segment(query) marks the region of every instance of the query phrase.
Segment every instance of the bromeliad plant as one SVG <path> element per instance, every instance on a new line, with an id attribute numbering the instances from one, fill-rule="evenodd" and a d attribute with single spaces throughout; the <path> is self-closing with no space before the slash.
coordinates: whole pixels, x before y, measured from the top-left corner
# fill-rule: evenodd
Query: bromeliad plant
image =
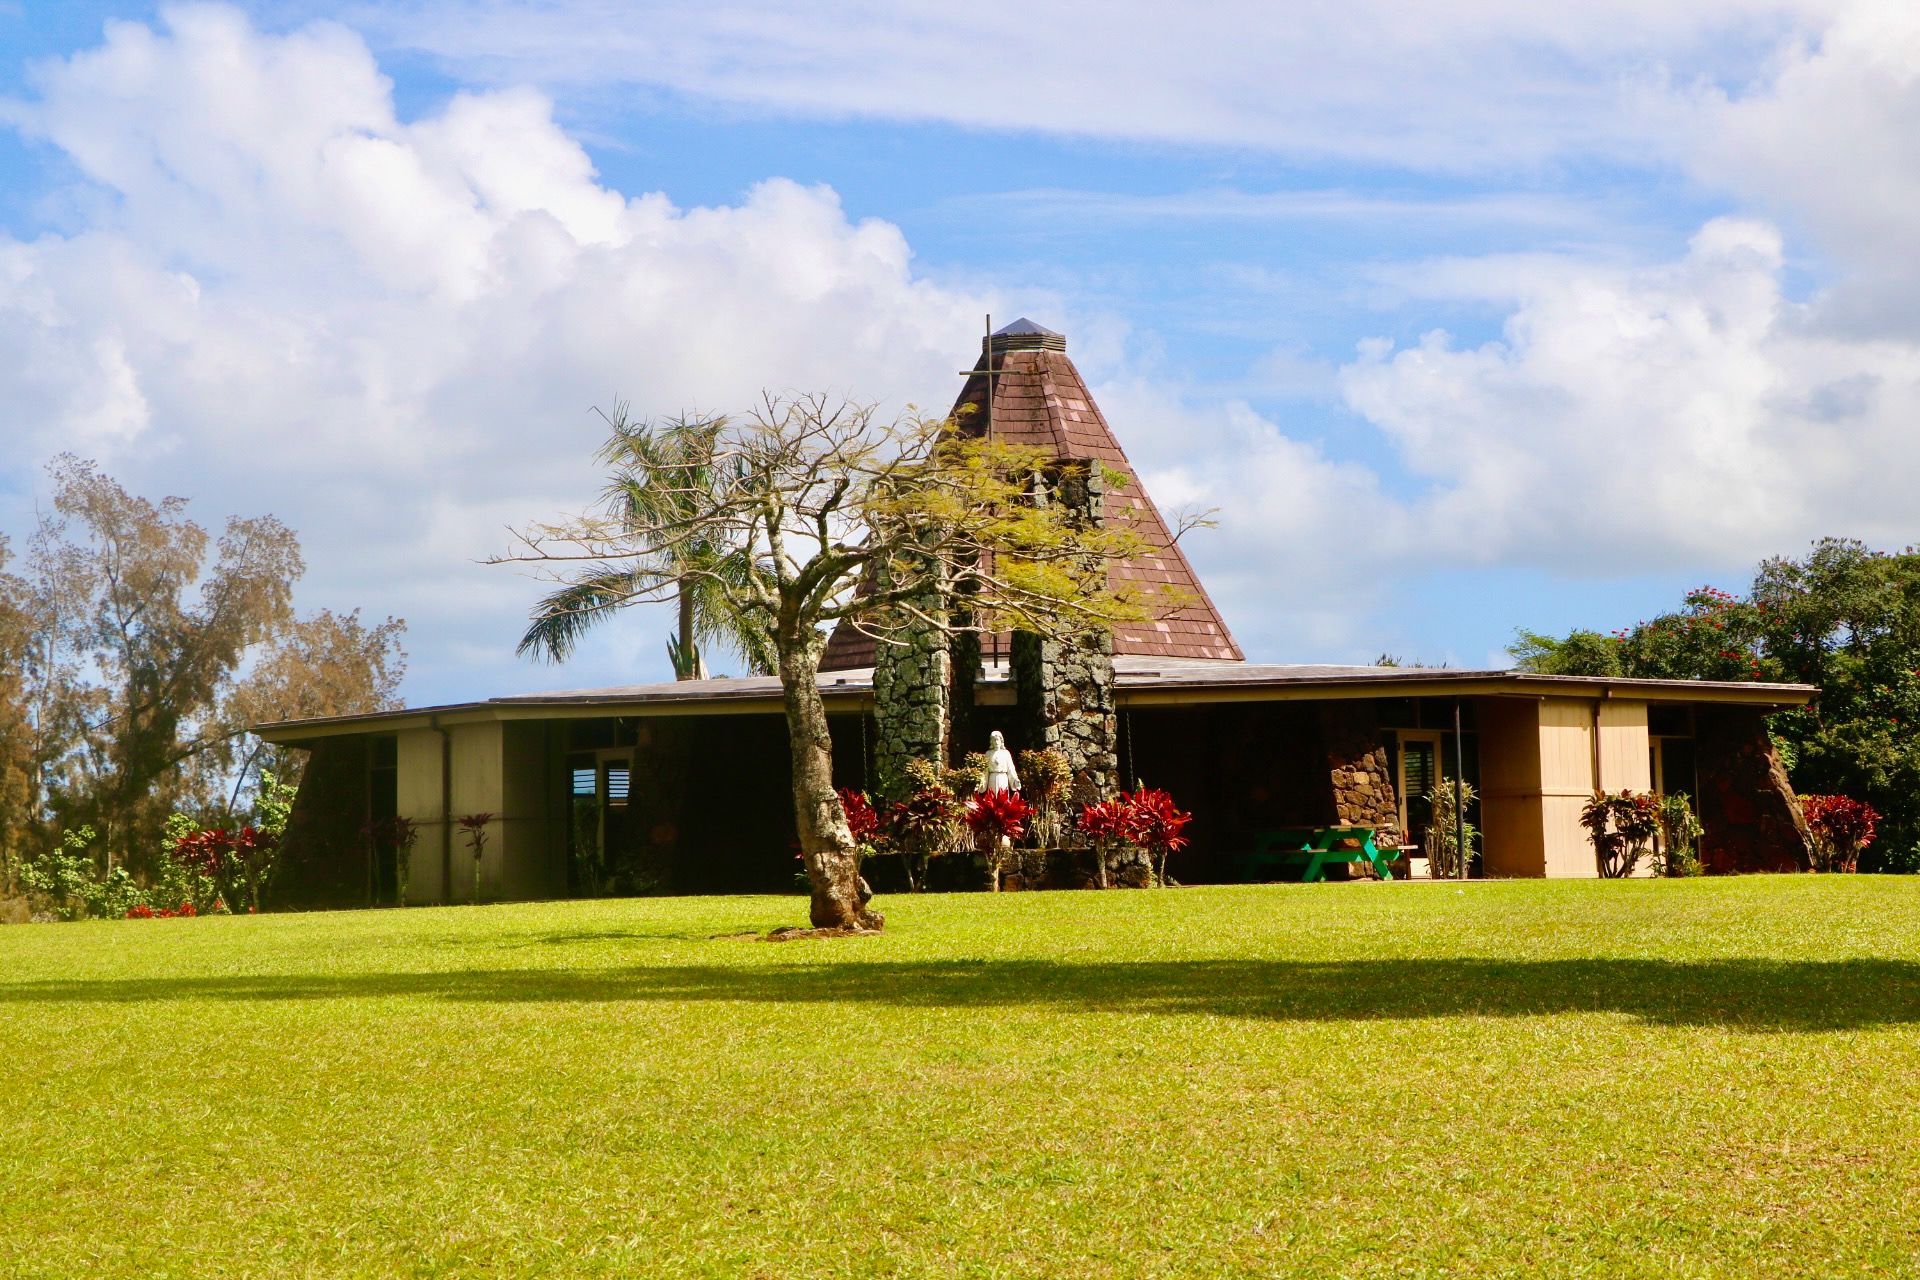
<path id="1" fill-rule="evenodd" d="M 1851 873 L 1856 871 L 1861 853 L 1875 840 L 1880 814 L 1871 804 L 1842 795 L 1807 795 L 1799 798 L 1813 838 L 1814 871 Z"/>
<path id="2" fill-rule="evenodd" d="M 1631 875 L 1650 848 L 1653 838 L 1661 827 L 1658 800 L 1651 794 L 1623 790 L 1617 793 L 1599 792 L 1583 808 L 1580 820 L 1595 848 L 1598 873 L 1602 878 L 1623 878 Z"/>

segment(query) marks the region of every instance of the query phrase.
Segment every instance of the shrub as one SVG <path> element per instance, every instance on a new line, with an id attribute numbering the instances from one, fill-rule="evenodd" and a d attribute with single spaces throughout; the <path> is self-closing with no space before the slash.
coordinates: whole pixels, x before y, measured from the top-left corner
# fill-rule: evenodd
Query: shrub
<path id="1" fill-rule="evenodd" d="M 997 892 L 1004 861 L 1013 843 L 1024 837 L 1031 810 L 1018 793 L 1007 791 L 983 791 L 967 801 L 964 821 L 988 860 L 993 886 Z"/>
<path id="2" fill-rule="evenodd" d="M 368 844 L 370 853 L 375 853 L 383 845 L 395 850 L 397 902 L 403 908 L 407 903 L 411 851 L 418 840 L 419 832 L 417 824 L 407 817 L 397 815 L 369 822 L 362 827 L 361 834 Z"/>
<path id="3" fill-rule="evenodd" d="M 1623 790 L 1616 793 L 1598 792 L 1583 808 L 1580 820 L 1595 848 L 1598 873 L 1602 878 L 1623 878 L 1632 874 L 1639 862 L 1648 852 L 1653 838 L 1660 828 L 1660 814 L 1657 799 L 1650 794 Z"/>
<path id="4" fill-rule="evenodd" d="M 1670 877 L 1687 877 L 1701 875 L 1702 866 L 1698 850 L 1704 828 L 1692 811 L 1689 799 L 1685 793 L 1677 793 L 1659 798 L 1657 809 L 1660 844 L 1658 852 L 1660 874 Z"/>
<path id="5" fill-rule="evenodd" d="M 1861 855 L 1875 840 L 1880 814 L 1871 804 L 1842 795 L 1810 795 L 1799 798 L 1812 835 L 1814 870 L 1822 872 L 1855 872 Z"/>
<path id="6" fill-rule="evenodd" d="M 1189 844 L 1182 832 L 1192 819 L 1192 814 L 1178 809 L 1169 793 L 1162 789 L 1141 787 L 1135 793 L 1119 798 L 1131 814 L 1131 842 L 1147 852 L 1154 882 L 1164 887 L 1167 883 L 1165 871 L 1168 856 Z"/>
<path id="7" fill-rule="evenodd" d="M 882 817 L 889 840 L 901 858 L 911 893 L 924 890 L 928 859 L 958 847 L 965 832 L 965 807 L 960 797 L 944 781 L 940 769 L 925 760 L 909 761 L 902 774 L 907 793 L 888 807 Z"/>
<path id="8" fill-rule="evenodd" d="M 462 816 L 457 819 L 458 824 L 467 834 L 467 846 L 473 856 L 473 903 L 478 904 L 481 900 L 483 854 L 488 837 L 487 826 L 499 816 L 490 811 Z"/>
<path id="9" fill-rule="evenodd" d="M 190 832 L 174 841 L 170 856 L 194 874 L 214 883 L 222 901 L 244 902 L 251 911 L 257 911 L 276 866 L 279 843 L 278 838 L 251 825 L 236 830 L 213 828 Z"/>
<path id="10" fill-rule="evenodd" d="M 1094 849 L 1098 883 L 1101 888 L 1108 888 L 1110 863 L 1118 852 L 1131 846 L 1134 838 L 1134 820 L 1130 808 L 1122 798 L 1083 805 L 1076 816 L 1075 829 Z"/>
<path id="11" fill-rule="evenodd" d="M 60 920 L 84 919 L 105 895 L 105 886 L 99 877 L 90 847 L 97 835 L 92 827 L 84 825 L 77 830 L 64 830 L 59 845 L 22 862 L 18 874 L 20 882 L 31 898 L 39 898 Z"/>
<path id="12" fill-rule="evenodd" d="M 861 861 L 885 852 L 889 841 L 885 824 L 866 793 L 848 788 L 836 788 L 837 793 Z"/>
<path id="13" fill-rule="evenodd" d="M 1033 808 L 1033 836 L 1042 847 L 1059 846 L 1065 835 L 1067 826 L 1066 798 L 1073 771 L 1064 754 L 1053 749 L 1020 752 L 1017 760 L 1024 796 Z"/>
<path id="14" fill-rule="evenodd" d="M 1433 879 L 1462 879 L 1469 872 L 1479 834 L 1474 824 L 1461 821 L 1456 805 L 1456 788 L 1453 782 L 1440 778 L 1426 796 L 1430 809 L 1429 823 L 1423 833 L 1423 846 L 1428 858 L 1429 874 Z M 1475 788 L 1463 782 L 1459 784 L 1458 794 L 1465 807 L 1470 808 L 1476 797 Z"/>

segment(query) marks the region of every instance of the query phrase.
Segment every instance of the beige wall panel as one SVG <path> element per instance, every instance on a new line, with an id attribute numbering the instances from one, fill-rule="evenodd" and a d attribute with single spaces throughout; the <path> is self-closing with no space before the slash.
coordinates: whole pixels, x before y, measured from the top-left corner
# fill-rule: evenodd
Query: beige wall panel
<path id="1" fill-rule="evenodd" d="M 1545 875 L 1551 878 L 1596 878 L 1597 870 L 1594 854 L 1585 830 L 1579 823 L 1579 814 L 1589 797 L 1585 794 L 1574 796 L 1548 796 L 1541 799 L 1545 853 Z"/>
<path id="2" fill-rule="evenodd" d="M 1601 788 L 1608 791 L 1627 789 L 1643 792 L 1652 790 L 1647 705 L 1644 701 L 1606 700 L 1599 703 Z"/>
<path id="3" fill-rule="evenodd" d="M 418 834 L 409 862 L 408 902 L 416 904 L 445 901 L 445 886 L 441 883 L 443 814 L 441 809 L 443 797 L 441 778 L 442 736 L 432 729 L 406 730 L 397 734 L 397 768 L 396 793 L 398 814 L 415 822 Z"/>
<path id="4" fill-rule="evenodd" d="M 1538 876 L 1544 873 L 1544 856 L 1539 799 L 1540 747 L 1539 700 L 1530 698 L 1483 698 L 1474 700 L 1475 722 L 1478 728 L 1483 866 L 1490 876 Z"/>
<path id="5" fill-rule="evenodd" d="M 1591 796 L 1594 781 L 1592 723 L 1594 702 L 1589 699 L 1543 698 L 1540 703 L 1540 789 L 1543 795 Z"/>
<path id="6" fill-rule="evenodd" d="M 1536 796 L 1482 796 L 1481 823 L 1483 830 L 1483 865 L 1486 875 L 1498 877 L 1538 877 L 1547 873 L 1542 821 L 1541 797 Z"/>
<path id="7" fill-rule="evenodd" d="M 452 726 L 452 814 L 456 823 L 460 817 L 484 812 L 495 814 L 495 821 L 489 823 L 480 868 L 480 899 L 498 899 L 504 846 L 500 817 L 505 813 L 503 725 L 497 721 Z M 474 857 L 468 846 L 468 832 L 456 826 L 451 833 L 453 878 L 451 902 L 472 902 L 475 895 Z"/>

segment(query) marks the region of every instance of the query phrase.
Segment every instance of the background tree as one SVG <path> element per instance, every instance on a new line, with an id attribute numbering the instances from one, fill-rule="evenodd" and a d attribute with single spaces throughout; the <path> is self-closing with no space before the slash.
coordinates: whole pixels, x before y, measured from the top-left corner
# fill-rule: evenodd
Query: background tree
<path id="1" fill-rule="evenodd" d="M 671 581 L 678 626 L 666 645 L 677 680 L 707 678 L 702 643 L 718 644 L 732 650 L 753 674 L 772 674 L 775 655 L 766 623 L 757 613 L 737 606 L 735 592 L 721 586 L 744 587 L 749 568 L 744 549 L 721 541 L 716 535 L 690 536 L 658 549 L 649 562 L 586 566 L 538 604 L 516 652 L 563 662 L 586 631 L 610 615 L 610 608 L 647 594 L 658 581 Z M 634 530 L 682 524 L 714 496 L 719 479 L 713 459 L 723 420 L 682 417 L 648 432 L 622 431 L 627 407 L 618 404 L 609 422 L 617 427 L 597 459 L 613 469 L 603 497 L 608 514 Z"/>
<path id="2" fill-rule="evenodd" d="M 536 562 L 568 583 L 624 575 L 622 587 L 591 602 L 593 613 L 669 597 L 697 578 L 768 633 L 781 686 L 789 734 L 795 819 L 811 888 L 810 919 L 817 928 L 878 929 L 858 871 L 858 851 L 832 783 L 832 745 L 817 676 L 829 626 L 846 621 L 888 644 L 908 626 L 1061 633 L 1150 616 L 1163 602 L 1109 587 L 1106 563 L 1138 548 L 1130 531 L 1083 518 L 1072 504 L 1045 500 L 1062 467 L 1051 455 L 970 437 L 949 421 L 878 418 L 870 408 L 811 397 L 766 400 L 745 418 L 714 418 L 695 436 L 675 424 L 632 423 L 617 411 L 605 457 L 615 463 L 617 486 L 661 492 L 665 500 L 528 529 L 505 561 Z M 704 452 L 656 467 L 662 434 Z M 957 592 L 969 599 L 964 621 L 938 604 Z"/>
<path id="3" fill-rule="evenodd" d="M 51 463 L 52 503 L 34 530 L 17 573 L 0 574 L 0 655 L 7 659 L 0 681 L 0 832 L 16 849 L 49 849 L 63 828 L 95 827 L 106 860 L 139 868 L 159 854 L 167 814 L 184 809 L 208 826 L 232 825 L 263 754 L 247 735 L 248 725 L 313 708 L 318 713 L 374 710 L 391 702 L 401 666 L 398 621 L 362 628 L 356 615 L 294 616 L 290 595 L 303 566 L 296 536 L 271 516 L 229 519 L 217 540 L 187 517 L 184 499 L 151 501 L 129 493 L 90 463 L 65 454 Z M 297 760 L 274 761 L 283 773 L 297 772 Z"/>
<path id="4" fill-rule="evenodd" d="M 1820 692 L 1809 706 L 1776 714 L 1770 723 L 1798 792 L 1837 793 L 1868 801 L 1884 816 L 1882 836 L 1863 861 L 1863 869 L 1912 869 L 1920 839 L 1920 615 L 1920 552 L 1881 553 L 1853 539 L 1823 538 L 1801 559 L 1778 557 L 1761 563 L 1744 597 L 1706 586 L 1688 593 L 1681 608 L 1604 637 L 1577 631 L 1561 641 L 1522 632 L 1512 651 L 1524 669 L 1567 673 L 1686 679 L 1769 680 L 1813 684 Z"/>

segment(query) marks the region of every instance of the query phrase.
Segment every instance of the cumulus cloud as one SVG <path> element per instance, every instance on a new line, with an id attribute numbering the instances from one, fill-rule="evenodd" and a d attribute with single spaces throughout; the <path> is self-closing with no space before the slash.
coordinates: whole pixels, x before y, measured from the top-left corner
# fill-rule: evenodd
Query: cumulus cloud
<path id="1" fill-rule="evenodd" d="M 1843 532 L 1898 544 L 1912 537 L 1920 459 L 1911 448 L 1912 424 L 1920 413 L 1920 347 L 1894 338 L 1863 340 L 1819 325 L 1817 304 L 1792 301 L 1784 292 L 1781 236 L 1766 223 L 1728 218 L 1706 223 L 1678 261 L 1631 268 L 1546 258 L 1440 263 L 1409 275 L 1408 287 L 1431 296 L 1507 297 L 1512 306 L 1499 339 L 1468 348 L 1436 330 L 1407 350 L 1373 342 L 1341 374 L 1347 403 L 1389 435 L 1403 461 L 1431 485 L 1416 507 L 1452 558 L 1594 573 L 1702 565 L 1737 567 L 1820 534 Z"/>
<path id="2" fill-rule="evenodd" d="M 512 669 L 511 647 L 537 584 L 473 562 L 506 544 L 503 528 L 580 505 L 597 486 L 588 461 L 601 433 L 588 408 L 624 395 L 642 412 L 736 408 L 764 389 L 830 389 L 895 404 L 948 387 L 987 302 L 917 277 L 904 236 L 887 222 L 850 219 L 832 191 L 769 178 L 729 206 L 681 209 L 660 193 L 631 197 L 601 185 L 583 148 L 556 125 L 547 99 L 525 88 L 463 94 L 418 120 L 397 117 L 391 87 L 358 34 L 333 24 L 265 35 L 230 8 L 169 9 L 158 27 L 116 22 L 98 47 L 37 68 L 30 98 L 4 107 L 15 128 L 59 153 L 82 177 L 81 217 L 62 232 L 0 242 L 0 396 L 11 408 L 4 477 L 18 527 L 41 460 L 61 448 L 91 454 L 136 489 L 189 494 L 204 517 L 270 509 L 306 534 L 309 599 L 407 615 L 414 625 L 417 695 L 480 694 L 556 678 Z M 654 632 L 624 626 L 560 681 L 629 679 L 661 669 Z"/>

